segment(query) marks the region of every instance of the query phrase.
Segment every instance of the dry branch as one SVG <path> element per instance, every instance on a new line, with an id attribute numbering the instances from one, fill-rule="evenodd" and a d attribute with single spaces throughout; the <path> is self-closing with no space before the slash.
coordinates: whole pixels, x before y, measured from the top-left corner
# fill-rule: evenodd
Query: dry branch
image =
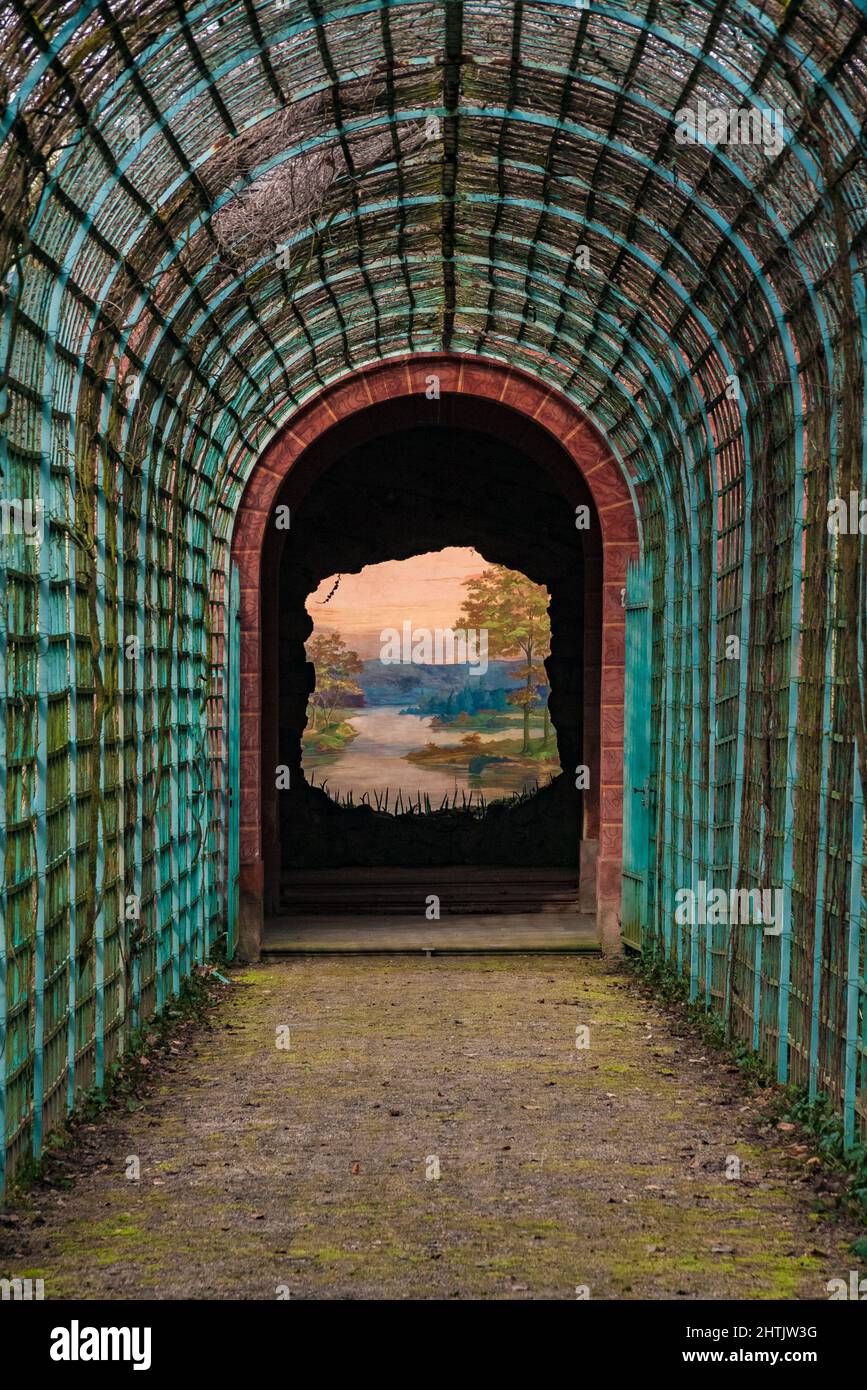
<path id="1" fill-rule="evenodd" d="M 373 123 L 379 90 L 372 93 L 370 80 L 361 85 L 361 99 L 345 104 L 344 125 L 358 121 L 352 110 L 361 107 L 362 125 L 335 133 L 326 143 L 283 159 L 257 178 L 253 172 L 334 124 L 327 93 L 318 93 L 284 108 L 251 130 L 222 145 L 212 163 L 205 181 L 212 195 L 246 179 L 248 184 L 216 212 L 211 223 L 223 256 L 236 268 L 247 268 L 263 256 L 274 251 L 306 227 L 314 226 L 322 219 L 336 186 L 347 187 L 351 178 L 357 181 L 396 159 L 395 136 L 401 159 L 427 146 L 435 148 L 422 123 L 403 123 L 394 128 Z"/>

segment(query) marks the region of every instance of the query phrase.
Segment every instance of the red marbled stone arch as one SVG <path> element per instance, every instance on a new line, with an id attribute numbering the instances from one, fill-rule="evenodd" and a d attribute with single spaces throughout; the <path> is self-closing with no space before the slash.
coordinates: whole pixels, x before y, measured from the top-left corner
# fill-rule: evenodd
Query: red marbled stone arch
<path id="1" fill-rule="evenodd" d="M 574 464 L 596 507 L 601 535 L 600 581 L 594 593 L 591 580 L 585 622 L 598 627 L 598 680 L 599 700 L 593 714 L 599 740 L 585 752 L 597 796 L 588 798 L 584 835 L 589 840 L 599 839 L 596 878 L 597 914 L 602 942 L 613 947 L 618 941 L 621 853 L 625 648 L 625 614 L 620 600 L 628 561 L 639 553 L 638 528 L 632 500 L 620 466 L 602 436 L 570 401 L 525 372 L 492 361 L 452 354 L 421 354 L 371 365 L 330 386 L 304 405 L 261 455 L 249 479 L 236 515 L 231 556 L 239 571 L 241 639 L 240 794 L 241 955 L 256 957 L 261 940 L 264 894 L 262 767 L 263 640 L 276 641 L 275 604 L 262 605 L 261 597 L 276 590 L 276 557 L 266 543 L 268 519 L 283 483 L 302 455 L 338 425 L 382 402 L 416 399 L 422 407 L 429 376 L 438 376 L 440 396 L 475 402 L 474 425 L 495 434 L 504 432 L 504 406 L 541 430 Z M 537 456 L 540 432 L 533 431 Z M 518 445 L 512 427 L 507 436 Z"/>

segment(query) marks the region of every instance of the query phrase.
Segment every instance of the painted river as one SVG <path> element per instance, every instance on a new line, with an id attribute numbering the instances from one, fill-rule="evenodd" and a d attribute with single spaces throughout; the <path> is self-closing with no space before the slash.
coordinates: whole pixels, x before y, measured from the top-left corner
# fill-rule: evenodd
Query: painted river
<path id="1" fill-rule="evenodd" d="M 353 714 L 347 720 L 359 733 L 341 752 L 324 754 L 305 749 L 303 760 L 305 773 L 314 775 L 316 784 L 320 786 L 327 780 L 327 791 L 334 796 L 344 796 L 351 790 L 356 801 L 366 792 L 390 792 L 389 811 L 399 788 L 405 798 L 422 793 L 440 801 L 445 794 L 482 792 L 487 800 L 508 796 L 547 780 L 547 773 L 507 764 L 490 764 L 475 776 L 463 767 L 427 766 L 406 761 L 406 754 L 427 744 L 458 745 L 462 736 L 461 730 L 431 728 L 431 718 L 399 713 L 394 707 L 364 709 Z M 516 736 L 510 729 L 479 733 L 483 743 Z"/>

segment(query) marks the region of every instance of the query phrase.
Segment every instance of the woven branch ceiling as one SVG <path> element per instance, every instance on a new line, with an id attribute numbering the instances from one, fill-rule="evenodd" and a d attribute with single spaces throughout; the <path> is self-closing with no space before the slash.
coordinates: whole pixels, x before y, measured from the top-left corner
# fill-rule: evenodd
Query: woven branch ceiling
<path id="1" fill-rule="evenodd" d="M 623 4 L 489 0 L 323 0 L 92 0 L 71 4 L 12 2 L 0 18 L 5 106 L 2 180 L 4 286 L 15 324 L 5 347 L 4 380 L 18 382 L 6 421 L 19 450 L 34 448 L 44 399 L 75 449 L 88 431 L 169 487 L 180 463 L 185 497 L 224 535 L 255 457 L 302 399 L 352 369 L 390 355 L 435 349 L 484 354 L 525 368 L 567 392 L 607 434 L 628 473 L 686 507 L 679 478 L 685 444 L 716 487 L 735 489 L 749 472 L 751 413 L 762 411 L 786 473 L 805 411 L 830 408 L 841 327 L 864 321 L 866 1 L 628 0 Z M 779 145 L 677 143 L 676 111 L 707 108 L 776 110 L 783 123 Z M 840 249 L 846 240 L 852 281 L 841 284 Z"/>

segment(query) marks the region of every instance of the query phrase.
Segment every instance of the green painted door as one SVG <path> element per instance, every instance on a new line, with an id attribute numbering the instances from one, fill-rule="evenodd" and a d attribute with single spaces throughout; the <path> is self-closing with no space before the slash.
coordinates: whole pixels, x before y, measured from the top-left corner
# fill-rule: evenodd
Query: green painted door
<path id="1" fill-rule="evenodd" d="M 624 943 L 641 950 L 643 926 L 647 915 L 651 787 L 650 781 L 651 624 L 649 570 L 643 561 L 629 563 L 625 596 L 626 622 L 624 762 L 621 932 Z"/>
<path id="2" fill-rule="evenodd" d="M 240 738 L 240 600 L 238 567 L 231 565 L 228 613 L 228 679 L 227 684 L 228 714 L 228 860 L 227 903 L 227 959 L 232 959 L 237 939 L 239 911 L 239 840 L 240 818 L 239 773 Z"/>

